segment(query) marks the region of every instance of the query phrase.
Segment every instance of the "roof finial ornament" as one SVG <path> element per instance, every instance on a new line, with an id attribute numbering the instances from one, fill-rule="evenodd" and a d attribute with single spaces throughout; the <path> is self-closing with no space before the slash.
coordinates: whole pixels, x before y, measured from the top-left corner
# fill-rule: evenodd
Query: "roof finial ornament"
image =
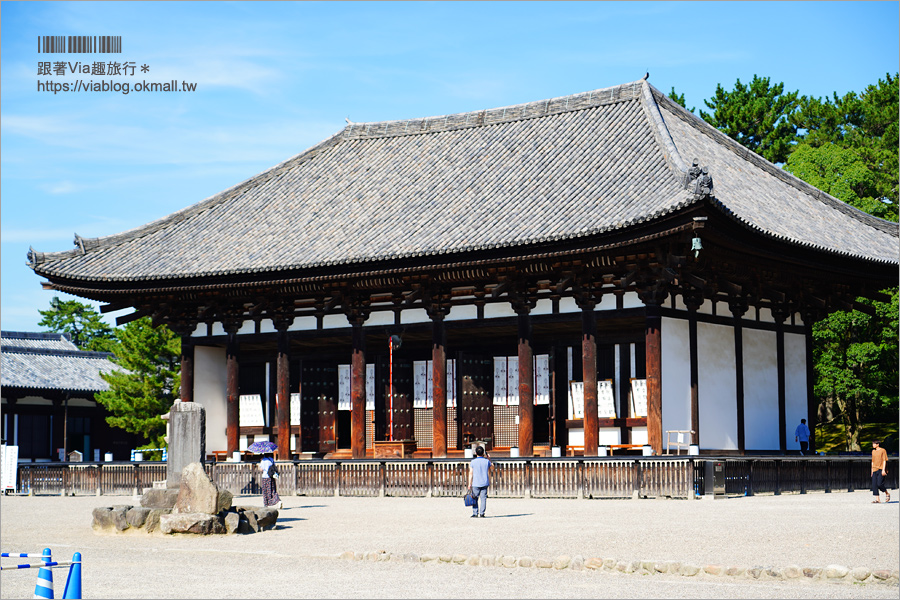
<path id="1" fill-rule="evenodd" d="M 649 79 L 649 71 L 647 71 L 642 79 L 646 81 L 647 80 Z"/>
<path id="2" fill-rule="evenodd" d="M 350 117 L 345 117 L 345 121 L 349 124 L 355 124 L 348 118 Z"/>
<path id="3" fill-rule="evenodd" d="M 76 233 L 74 235 L 74 245 L 80 249 L 82 255 L 86 254 L 83 238 Z"/>
<path id="4" fill-rule="evenodd" d="M 692 162 L 692 166 L 688 170 L 685 176 L 685 189 L 691 190 L 692 194 L 697 197 L 708 197 L 712 195 L 713 189 L 713 182 L 712 178 L 708 173 L 708 167 L 699 167 L 699 159 L 695 158 Z"/>

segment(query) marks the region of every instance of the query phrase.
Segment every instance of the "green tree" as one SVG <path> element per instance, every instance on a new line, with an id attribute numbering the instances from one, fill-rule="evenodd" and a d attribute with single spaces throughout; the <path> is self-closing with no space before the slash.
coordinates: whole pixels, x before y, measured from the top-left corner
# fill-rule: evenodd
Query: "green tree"
<path id="1" fill-rule="evenodd" d="M 684 108 L 688 110 L 693 113 L 695 111 L 695 107 L 688 109 L 687 108 L 684 94 L 677 94 L 673 85 L 668 97 Z"/>
<path id="2" fill-rule="evenodd" d="M 795 142 L 797 127 L 792 117 L 799 104 L 798 91 L 785 93 L 783 82 L 771 86 L 769 78 L 761 78 L 755 75 L 749 85 L 744 85 L 738 78 L 732 91 L 726 91 L 721 85 L 717 85 L 716 94 L 709 100 L 704 102 L 714 113 L 699 112 L 702 118 L 736 141 L 774 163 L 783 163 L 787 158 Z"/>
<path id="3" fill-rule="evenodd" d="M 44 327 L 53 332 L 70 334 L 72 341 L 79 349 L 110 352 L 115 340 L 113 328 L 101 320 L 101 316 L 92 306 L 72 300 L 64 301 L 55 296 L 51 299 L 49 310 L 38 310 L 42 317 L 39 326 Z"/>
<path id="4" fill-rule="evenodd" d="M 899 323 L 898 290 L 893 288 L 890 302 L 865 302 L 875 308 L 876 314 L 871 316 L 858 311 L 836 311 L 813 325 L 815 371 L 817 376 L 814 392 L 818 398 L 832 401 L 836 404 L 847 435 L 847 450 L 860 451 L 859 437 L 860 425 L 868 418 L 882 418 L 889 413 L 895 420 L 898 401 L 897 363 L 899 358 L 897 334 Z"/>
<path id="5" fill-rule="evenodd" d="M 108 424 L 142 436 L 148 441 L 144 448 L 164 447 L 165 423 L 161 418 L 169 409 L 176 399 L 180 385 L 180 338 L 165 326 L 153 327 L 149 318 L 145 317 L 134 321 L 117 330 L 113 361 L 123 369 L 101 376 L 110 386 L 110 390 L 98 393 L 95 397 L 110 413 L 106 420 Z"/>

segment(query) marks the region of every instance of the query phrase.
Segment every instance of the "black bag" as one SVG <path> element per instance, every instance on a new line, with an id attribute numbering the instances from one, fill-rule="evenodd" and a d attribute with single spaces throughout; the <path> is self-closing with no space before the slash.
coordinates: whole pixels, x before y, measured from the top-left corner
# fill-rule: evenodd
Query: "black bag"
<path id="1" fill-rule="evenodd" d="M 268 466 L 267 473 L 266 473 L 269 478 L 276 479 L 280 476 L 279 475 L 277 468 L 274 463 L 273 463 Z"/>
<path id="2" fill-rule="evenodd" d="M 476 506 L 478 501 L 477 497 L 473 492 L 472 488 L 469 488 L 464 498 L 465 506 L 469 507 Z"/>

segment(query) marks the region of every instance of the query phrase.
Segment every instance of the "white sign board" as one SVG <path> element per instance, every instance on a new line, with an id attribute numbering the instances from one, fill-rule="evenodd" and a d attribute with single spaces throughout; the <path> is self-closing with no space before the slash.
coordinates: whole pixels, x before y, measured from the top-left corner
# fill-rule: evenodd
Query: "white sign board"
<path id="1" fill-rule="evenodd" d="M 338 365 L 338 410 L 351 410 L 351 373 L 349 364 Z M 374 410 L 375 386 L 375 365 L 372 363 L 367 363 L 366 368 L 366 410 Z"/>
<path id="2" fill-rule="evenodd" d="M 290 424 L 293 426 L 301 425 L 301 397 L 299 393 L 292 393 L 290 399 Z"/>
<path id="3" fill-rule="evenodd" d="M 241 395 L 239 401 L 239 411 L 240 409 L 239 424 L 242 427 L 265 426 L 264 416 L 261 396 L 257 394 L 255 395 Z"/>
<path id="4" fill-rule="evenodd" d="M 494 388 L 493 401 L 494 405 L 507 406 L 519 404 L 519 365 L 517 355 L 508 357 L 494 357 Z M 536 355 L 534 359 L 533 369 L 534 377 L 534 405 L 548 405 L 550 401 L 550 388 L 549 355 Z"/>
<path id="5" fill-rule="evenodd" d="M 647 400 L 646 379 L 631 379 L 633 417 L 647 417 Z"/>
<path id="6" fill-rule="evenodd" d="M 617 415 L 615 405 L 614 389 L 612 380 L 600 380 L 598 383 L 598 417 L 603 418 L 615 418 Z M 569 386 L 569 419 L 584 419 L 584 386 L 583 382 L 570 381 Z"/>
<path id="7" fill-rule="evenodd" d="M 0 490 L 11 490 L 15 491 L 16 487 L 18 456 L 18 446 L 14 446 L 0 445 Z"/>
<path id="8" fill-rule="evenodd" d="M 568 409 L 569 419 L 583 419 L 584 415 L 583 411 L 584 405 L 584 387 L 583 382 L 569 381 L 569 390 L 568 401 L 569 405 Z"/>

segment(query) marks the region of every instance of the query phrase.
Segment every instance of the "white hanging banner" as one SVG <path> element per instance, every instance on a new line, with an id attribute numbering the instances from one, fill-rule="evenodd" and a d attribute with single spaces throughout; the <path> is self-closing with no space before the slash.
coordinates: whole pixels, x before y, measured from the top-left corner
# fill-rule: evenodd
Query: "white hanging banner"
<path id="1" fill-rule="evenodd" d="M 598 381 L 598 416 L 601 418 L 615 418 L 617 415 L 615 406 L 615 402 L 613 381 L 612 379 Z"/>
<path id="2" fill-rule="evenodd" d="M 374 363 L 366 363 L 366 406 L 365 410 L 370 411 L 374 411 L 375 407 L 374 405 L 375 391 L 375 367 Z"/>
<path id="3" fill-rule="evenodd" d="M 254 395 L 241 395 L 239 398 L 239 426 L 244 427 L 261 426 L 265 426 L 264 416 L 261 395 L 256 394 Z"/>
<path id="4" fill-rule="evenodd" d="M 290 423 L 293 427 L 301 424 L 300 393 L 292 393 L 290 397 Z"/>
<path id="5" fill-rule="evenodd" d="M 550 380 L 549 355 L 538 355 L 534 357 L 534 405 L 549 405 L 550 401 Z"/>
<path id="6" fill-rule="evenodd" d="M 494 379 L 493 404 L 503 406 L 507 405 L 508 392 L 507 365 L 507 357 L 494 357 Z"/>
<path id="7" fill-rule="evenodd" d="M 414 408 L 429 408 L 433 407 L 433 362 L 429 360 L 427 361 L 414 361 L 413 365 L 414 379 L 414 395 L 413 400 Z"/>
<path id="8" fill-rule="evenodd" d="M 631 379 L 633 416 L 636 417 L 647 417 L 647 398 L 646 379 Z"/>
<path id="9" fill-rule="evenodd" d="M 583 419 L 584 399 L 584 386 L 583 382 L 571 381 L 569 383 L 568 406 L 568 417 L 570 420 L 575 419 Z"/>
<path id="10" fill-rule="evenodd" d="M 447 359 L 447 406 L 454 409 L 457 405 L 456 388 L 456 359 Z"/>
<path id="11" fill-rule="evenodd" d="M 338 410 L 351 410 L 351 379 L 350 364 L 338 365 Z M 366 410 L 374 410 L 375 384 L 375 367 L 374 363 L 366 363 Z"/>

